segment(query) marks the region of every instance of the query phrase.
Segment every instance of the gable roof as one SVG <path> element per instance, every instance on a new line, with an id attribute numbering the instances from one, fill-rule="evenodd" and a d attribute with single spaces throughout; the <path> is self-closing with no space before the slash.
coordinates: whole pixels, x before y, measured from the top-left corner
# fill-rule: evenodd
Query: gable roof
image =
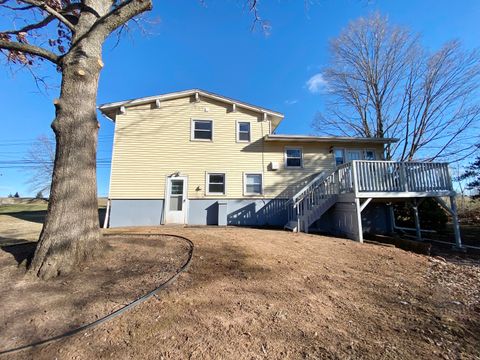
<path id="1" fill-rule="evenodd" d="M 272 125 L 272 130 L 278 126 L 284 117 L 283 114 L 272 110 L 247 103 L 200 89 L 191 89 L 189 90 L 181 91 L 134 99 L 122 101 L 103 104 L 97 107 L 105 116 L 113 121 L 116 113 L 122 107 L 126 108 L 128 107 L 151 103 L 155 103 L 157 101 L 168 100 L 190 96 L 200 96 L 232 105 L 241 108 L 247 109 L 257 113 L 269 115 L 271 117 Z"/>

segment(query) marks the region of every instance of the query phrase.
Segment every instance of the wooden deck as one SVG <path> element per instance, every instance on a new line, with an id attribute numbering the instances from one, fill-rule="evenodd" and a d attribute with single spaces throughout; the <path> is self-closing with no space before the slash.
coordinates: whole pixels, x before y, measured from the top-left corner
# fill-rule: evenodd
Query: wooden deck
<path id="1" fill-rule="evenodd" d="M 436 199 L 440 205 L 452 215 L 457 246 L 461 248 L 461 239 L 459 229 L 454 191 L 447 163 L 404 162 L 355 160 L 338 166 L 331 173 L 321 173 L 296 194 L 287 204 L 288 208 L 289 220 L 286 227 L 296 231 L 308 231 L 309 226 L 317 220 L 332 206 L 337 202 L 348 202 L 355 203 L 356 219 L 350 223 L 355 222 L 357 240 L 363 242 L 362 217 L 361 213 L 373 199 L 389 201 L 407 199 L 411 201 L 416 219 L 418 239 L 422 239 L 419 227 L 418 208 L 422 198 L 431 197 Z M 450 206 L 442 199 L 446 197 L 450 198 Z"/>
<path id="2" fill-rule="evenodd" d="M 426 197 L 449 196 L 454 195 L 452 184 L 447 163 L 396 162 L 392 161 L 376 161 L 356 160 L 337 167 L 335 171 L 337 178 L 339 194 L 351 193 L 358 198 L 407 198 Z"/>

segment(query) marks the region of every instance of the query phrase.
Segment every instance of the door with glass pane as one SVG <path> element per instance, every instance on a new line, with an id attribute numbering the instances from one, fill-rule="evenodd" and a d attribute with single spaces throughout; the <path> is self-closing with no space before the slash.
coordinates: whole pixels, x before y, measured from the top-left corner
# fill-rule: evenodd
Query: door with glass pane
<path id="1" fill-rule="evenodd" d="M 353 160 L 361 160 L 361 151 L 359 150 L 348 150 L 346 151 L 347 155 L 347 162 L 349 162 Z"/>
<path id="2" fill-rule="evenodd" d="M 167 179 L 167 195 L 165 203 L 166 214 L 165 217 L 165 223 L 176 224 L 186 224 L 187 204 L 187 177 L 172 177 Z"/>

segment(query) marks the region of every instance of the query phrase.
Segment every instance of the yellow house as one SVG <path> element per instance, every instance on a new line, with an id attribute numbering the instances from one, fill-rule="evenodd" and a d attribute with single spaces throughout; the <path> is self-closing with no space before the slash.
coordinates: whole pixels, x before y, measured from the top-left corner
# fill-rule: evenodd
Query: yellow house
<path id="1" fill-rule="evenodd" d="M 396 139 L 279 135 L 274 132 L 284 117 L 281 113 L 198 89 L 100 105 L 98 109 L 115 123 L 109 194 L 109 226 L 155 225 L 166 224 L 272 226 L 286 226 L 298 231 L 319 225 L 319 220 L 325 212 L 332 212 L 337 232 L 359 239 L 356 221 L 355 199 L 323 196 L 311 201 L 313 206 L 326 208 L 309 214 L 308 222 L 305 214 L 299 214 L 301 206 L 295 203 L 323 187 L 336 172 L 338 183 L 348 181 L 348 176 L 338 177 L 343 167 L 356 161 L 379 162 L 383 161 L 384 146 Z M 386 214 L 381 223 L 384 228 L 389 220 Z M 342 190 L 337 186 L 337 196 Z"/>

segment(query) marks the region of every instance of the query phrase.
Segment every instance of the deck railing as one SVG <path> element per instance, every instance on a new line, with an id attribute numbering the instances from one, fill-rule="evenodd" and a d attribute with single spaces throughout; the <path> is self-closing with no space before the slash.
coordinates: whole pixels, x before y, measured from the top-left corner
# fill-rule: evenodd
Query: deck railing
<path id="1" fill-rule="evenodd" d="M 361 192 L 416 192 L 433 193 L 441 191 L 452 191 L 452 185 L 447 163 L 402 162 L 384 161 L 376 161 L 356 160 L 351 162 L 352 166 L 353 189 L 358 193 Z"/>
<path id="2" fill-rule="evenodd" d="M 305 230 L 335 202 L 339 194 L 354 193 L 356 197 L 395 197 L 442 196 L 453 191 L 451 180 L 447 163 L 396 162 L 392 161 L 377 161 L 355 160 L 336 167 L 331 173 L 323 172 L 317 175 L 310 181 L 287 202 L 288 220 L 297 224 L 297 231 Z"/>

